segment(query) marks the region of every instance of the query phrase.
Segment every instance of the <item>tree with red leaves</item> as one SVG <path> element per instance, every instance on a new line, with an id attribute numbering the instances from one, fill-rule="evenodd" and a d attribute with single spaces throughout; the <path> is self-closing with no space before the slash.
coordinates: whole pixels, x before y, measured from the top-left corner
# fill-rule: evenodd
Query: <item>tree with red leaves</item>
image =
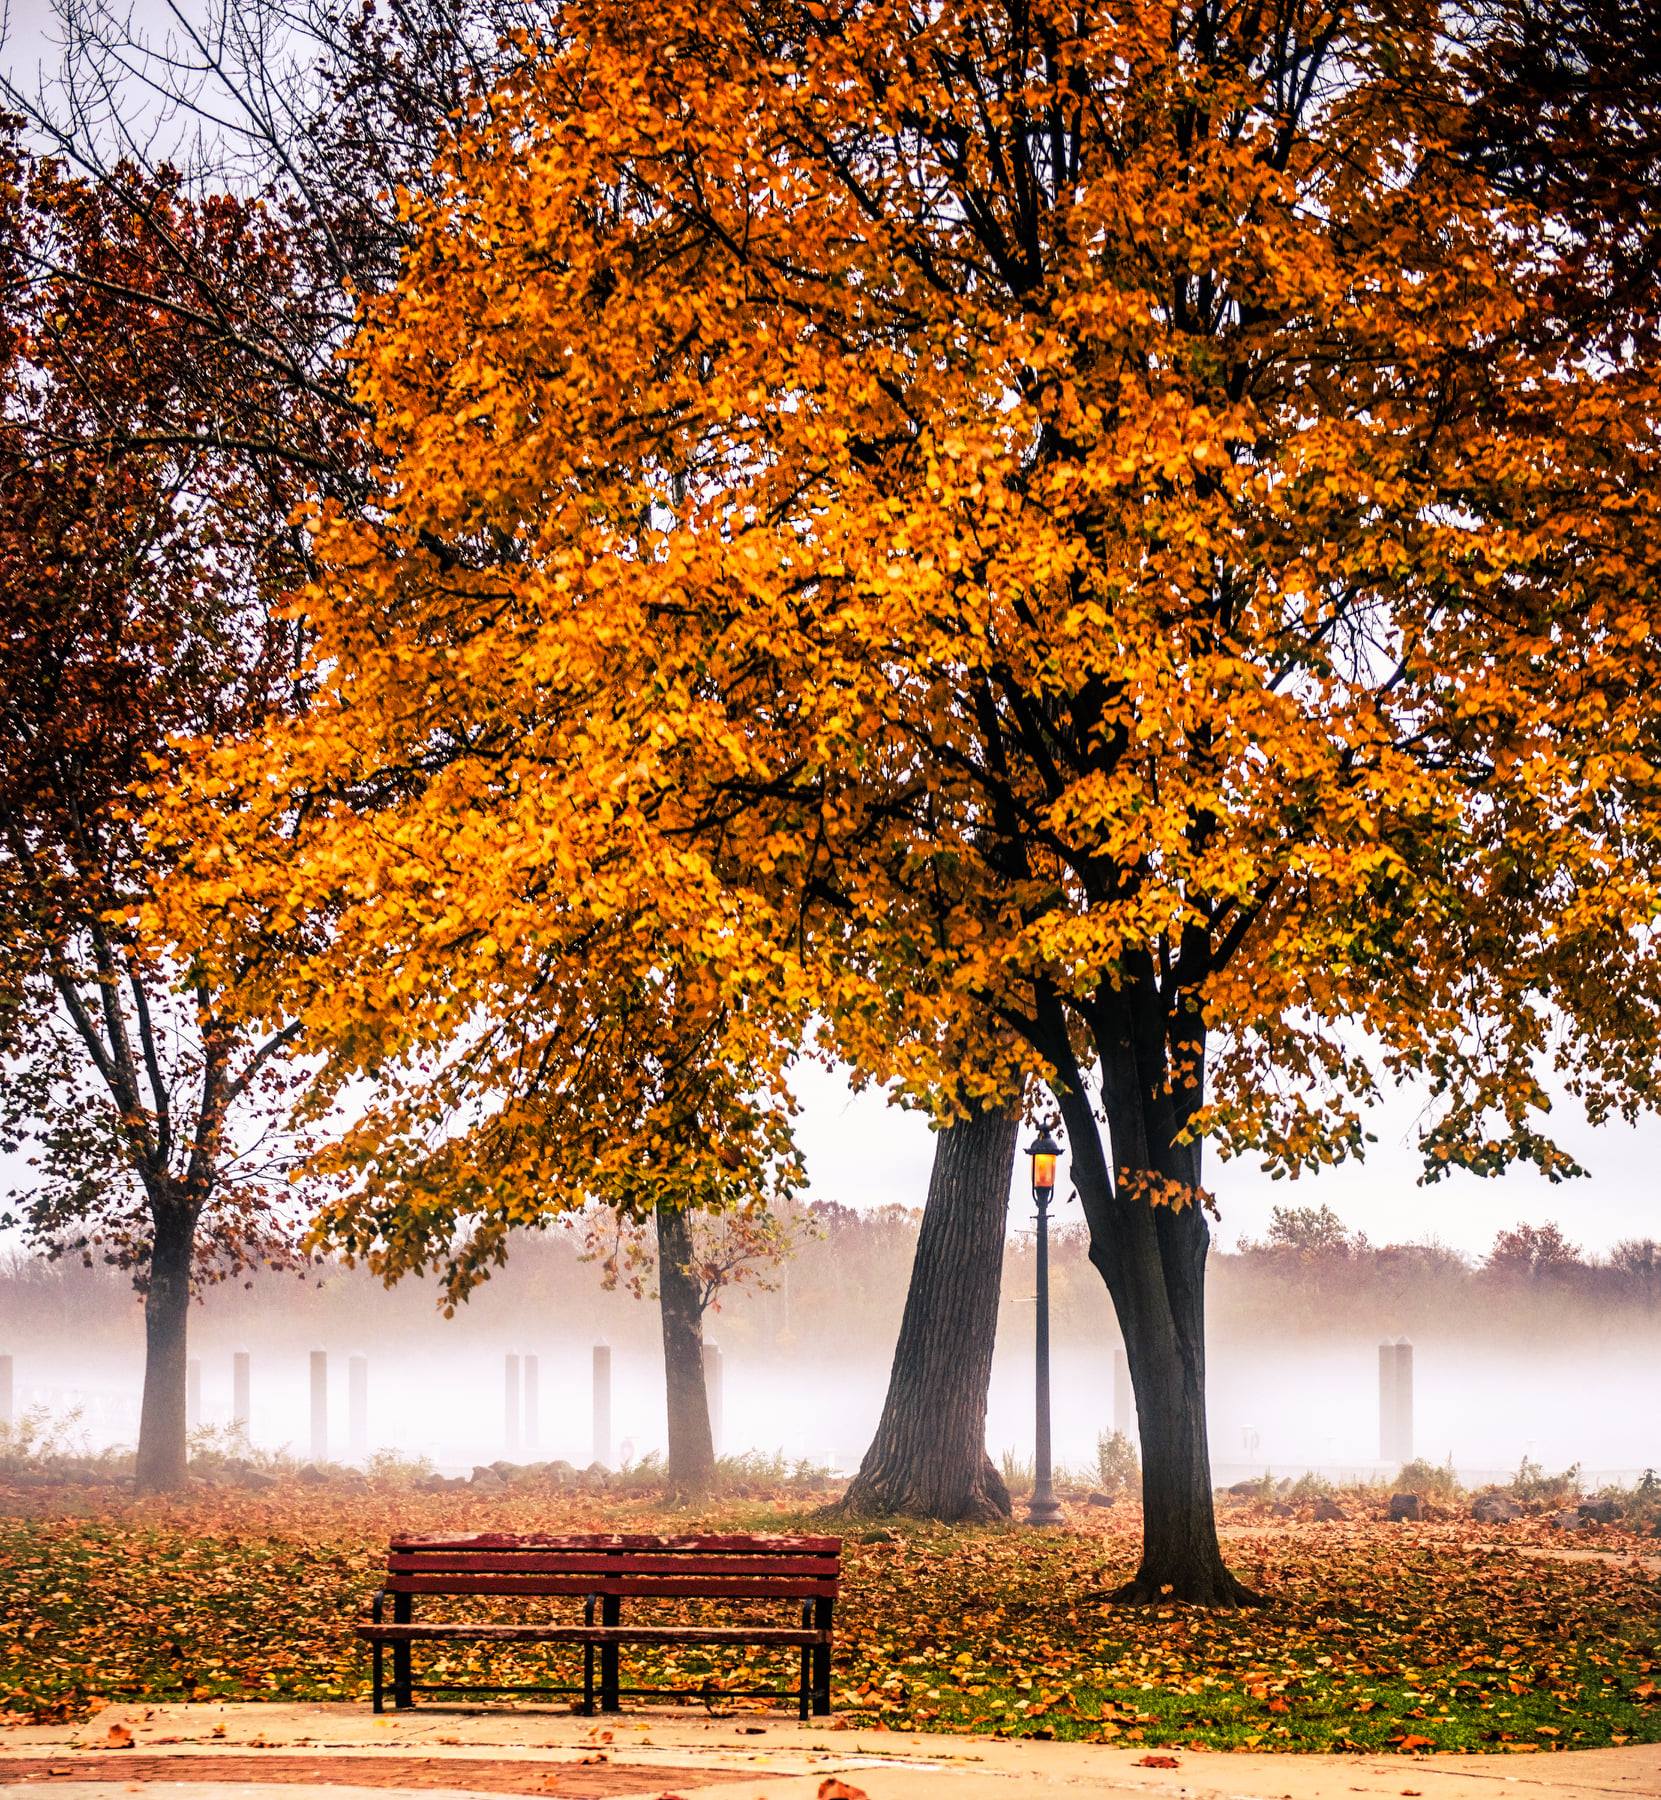
<path id="1" fill-rule="evenodd" d="M 224 195 L 188 196 L 176 175 L 127 172 L 129 200 L 20 149 L 11 134 L 0 146 L 0 864 L 0 1143 L 29 1151 L 30 1175 L 5 1216 L 42 1247 L 130 1267 L 144 1297 L 147 1348 L 136 1479 L 142 1491 L 179 1487 L 186 1476 L 186 1324 L 192 1290 L 258 1260 L 287 1255 L 284 1028 L 254 1036 L 225 1017 L 217 992 L 139 929 L 136 910 L 171 859 L 143 823 L 142 785 L 166 769 L 173 739 L 245 726 L 292 701 L 293 633 L 273 602 L 296 571 L 292 514 L 318 429 L 301 390 L 271 374 L 253 348 L 283 305 L 291 263 L 282 230 L 257 203 Z"/>

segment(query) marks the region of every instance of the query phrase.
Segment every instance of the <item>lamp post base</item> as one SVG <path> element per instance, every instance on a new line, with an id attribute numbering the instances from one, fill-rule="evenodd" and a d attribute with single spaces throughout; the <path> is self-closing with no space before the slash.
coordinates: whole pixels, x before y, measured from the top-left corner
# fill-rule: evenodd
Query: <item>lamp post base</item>
<path id="1" fill-rule="evenodd" d="M 1051 1491 L 1034 1491 L 1027 1505 L 1027 1523 L 1034 1525 L 1050 1525 L 1060 1523 L 1063 1518 L 1063 1509 Z"/>

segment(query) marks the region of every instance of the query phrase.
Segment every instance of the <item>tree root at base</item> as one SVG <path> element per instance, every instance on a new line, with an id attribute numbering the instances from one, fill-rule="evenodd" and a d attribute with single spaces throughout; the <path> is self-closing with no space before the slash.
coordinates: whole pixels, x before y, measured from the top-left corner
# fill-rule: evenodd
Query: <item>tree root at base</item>
<path id="1" fill-rule="evenodd" d="M 1012 1503 L 1003 1479 L 988 1459 L 979 1479 L 965 1493 L 944 1504 L 935 1493 L 918 1492 L 918 1484 L 896 1471 L 859 1472 L 840 1499 L 825 1507 L 819 1516 L 827 1518 L 878 1519 L 885 1517 L 909 1517 L 951 1524 L 996 1523 L 1006 1521 L 1012 1516 Z"/>
<path id="2" fill-rule="evenodd" d="M 1104 1596 L 1110 1604 L 1121 1605 L 1152 1606 L 1175 1603 L 1197 1605 L 1220 1609 L 1247 1609 L 1269 1606 L 1272 1600 L 1241 1582 L 1224 1569 L 1194 1581 L 1158 1582 L 1140 1575 Z"/>

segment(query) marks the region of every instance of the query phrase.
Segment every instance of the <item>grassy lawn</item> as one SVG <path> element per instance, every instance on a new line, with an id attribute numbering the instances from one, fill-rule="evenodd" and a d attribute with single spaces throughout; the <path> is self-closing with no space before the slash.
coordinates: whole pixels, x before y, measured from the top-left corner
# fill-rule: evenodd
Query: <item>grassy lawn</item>
<path id="1" fill-rule="evenodd" d="M 1005 1733 L 1170 1746 L 1312 1750 L 1543 1750 L 1661 1740 L 1661 1577 L 1627 1557 L 1573 1562 L 1517 1554 L 1526 1534 L 1460 1522 L 1396 1526 L 1371 1517 L 1331 1526 L 1270 1529 L 1230 1542 L 1233 1565 L 1275 1603 L 1246 1614 L 1114 1608 L 1105 1594 L 1132 1569 L 1138 1521 L 1126 1507 L 1042 1535 L 1028 1529 L 850 1528 L 833 1688 L 838 1720 L 864 1727 Z M 360 1700 L 368 1694 L 368 1657 L 348 1627 L 367 1607 L 390 1529 L 817 1529 L 799 1503 L 723 1505 L 691 1517 L 649 1500 L 556 1495 L 341 1494 L 298 1488 L 170 1505 L 92 1500 L 78 1513 L 58 1499 L 0 1493 L 0 1711 L 22 1718 L 77 1712 L 101 1700 Z M 625 1681 L 789 1685 L 785 1660 L 716 1658 L 690 1650 L 625 1662 Z M 542 1654 L 519 1647 L 483 1657 L 452 1650 L 444 1670 L 460 1680 L 545 1680 Z"/>

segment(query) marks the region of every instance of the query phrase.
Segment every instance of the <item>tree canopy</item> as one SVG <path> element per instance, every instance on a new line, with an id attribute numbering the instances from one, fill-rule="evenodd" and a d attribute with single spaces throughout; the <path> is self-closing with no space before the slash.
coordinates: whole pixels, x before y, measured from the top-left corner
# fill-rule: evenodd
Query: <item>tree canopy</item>
<path id="1" fill-rule="evenodd" d="M 444 153 L 442 190 L 410 201 L 414 241 L 397 291 L 368 305 L 354 358 L 385 479 L 373 515 L 318 514 L 323 576 L 299 602 L 318 641 L 319 704 L 301 721 L 203 755 L 182 813 L 202 878 L 175 903 L 194 942 L 316 919 L 313 953 L 253 1003 L 296 1007 L 341 1071 L 442 1059 L 368 1118 L 354 1155 L 384 1159 L 334 1221 L 349 1243 L 426 1229 L 424 1169 L 488 1214 L 541 1204 L 578 1170 L 639 1171 L 674 1111 L 680 1170 L 781 1145 L 780 1072 L 805 1033 L 947 1110 L 1047 1080 L 1060 1100 L 1097 1260 L 1125 1325 L 1145 1433 L 1159 1393 L 1189 1421 L 1172 1482 L 1202 1505 L 1201 1142 L 1294 1171 L 1358 1149 L 1361 1107 L 1384 1076 L 1424 1078 L 1426 1168 L 1572 1167 L 1544 1126 L 1550 1070 L 1599 1118 L 1655 1097 L 1657 361 L 1595 205 L 1582 217 L 1531 176 L 1496 69 L 1509 15 L 1456 19 L 1422 4 L 1037 3 L 577 4 Z M 646 1094 L 638 1070 L 686 1069 L 697 1106 Z"/>

